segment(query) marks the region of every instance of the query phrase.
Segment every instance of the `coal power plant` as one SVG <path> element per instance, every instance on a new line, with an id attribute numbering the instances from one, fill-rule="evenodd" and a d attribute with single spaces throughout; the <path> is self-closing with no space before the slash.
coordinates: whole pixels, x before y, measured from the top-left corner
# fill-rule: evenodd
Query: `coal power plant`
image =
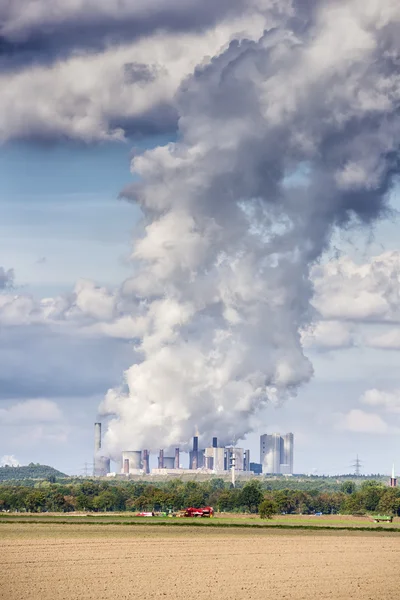
<path id="1" fill-rule="evenodd" d="M 157 468 L 150 469 L 150 453 L 149 449 L 137 450 L 124 450 L 121 454 L 120 474 L 127 476 L 133 475 L 141 476 L 150 474 L 155 475 L 172 475 L 196 473 L 222 474 L 231 472 L 232 468 L 239 473 L 250 471 L 250 451 L 233 446 L 219 447 L 217 437 L 213 437 L 211 445 L 205 448 L 199 449 L 199 436 L 193 436 L 192 448 L 189 453 L 189 463 L 186 467 L 181 464 L 181 451 L 179 447 L 175 448 L 173 453 L 167 456 L 162 448 L 158 450 Z M 102 455 L 101 448 L 101 423 L 95 423 L 95 443 L 94 466 L 94 476 L 99 477 L 110 475 L 110 458 Z"/>
<path id="2" fill-rule="evenodd" d="M 102 455 L 101 448 L 101 423 L 97 421 L 94 425 L 94 456 L 93 471 L 93 475 L 97 477 L 109 475 L 110 471 L 110 458 Z"/>

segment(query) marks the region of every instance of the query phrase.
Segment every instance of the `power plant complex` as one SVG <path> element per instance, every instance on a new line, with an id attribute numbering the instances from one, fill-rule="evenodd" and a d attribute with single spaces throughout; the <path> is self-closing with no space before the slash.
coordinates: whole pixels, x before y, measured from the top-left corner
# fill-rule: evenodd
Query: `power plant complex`
<path id="1" fill-rule="evenodd" d="M 179 447 L 175 448 L 172 456 L 166 456 L 163 449 L 159 450 L 157 467 L 150 469 L 150 453 L 148 449 L 138 450 L 126 450 L 121 452 L 121 464 L 120 473 L 126 475 L 139 475 L 148 474 L 159 475 L 196 473 L 200 470 L 205 473 L 217 473 L 221 474 L 230 472 L 233 466 L 237 472 L 250 471 L 250 451 L 232 446 L 222 447 L 218 446 L 218 441 L 215 436 L 210 447 L 199 449 L 199 437 L 194 435 L 192 449 L 189 453 L 189 463 L 187 468 L 181 464 L 181 452 Z M 95 423 L 94 476 L 107 476 L 110 472 L 110 459 L 101 453 L 101 423 Z"/>
<path id="2" fill-rule="evenodd" d="M 293 474 L 293 463 L 294 441 L 294 437 L 293 433 L 288 433 L 282 436 L 278 433 L 260 435 L 260 461 L 262 468 L 262 472 L 266 474 L 283 474 L 288 475 Z"/>
<path id="3" fill-rule="evenodd" d="M 265 434 L 260 437 L 260 463 L 250 463 L 250 450 L 232 446 L 219 447 L 217 437 L 212 437 L 212 444 L 208 447 L 199 449 L 199 438 L 196 434 L 193 438 L 192 449 L 189 453 L 189 463 L 186 467 L 182 465 L 180 448 L 176 447 L 171 455 L 166 456 L 163 448 L 158 451 L 157 468 L 150 468 L 150 451 L 146 449 L 140 450 L 125 450 L 121 452 L 120 474 L 125 476 L 134 475 L 165 475 L 194 474 L 200 471 L 206 474 L 228 474 L 233 470 L 239 473 L 252 472 L 256 474 L 282 474 L 289 475 L 293 473 L 293 443 L 294 437 L 292 433 L 281 436 L 275 433 L 271 435 Z M 102 454 L 101 433 L 101 423 L 95 422 L 94 466 L 93 473 L 96 477 L 106 476 L 110 474 L 110 458 Z"/>

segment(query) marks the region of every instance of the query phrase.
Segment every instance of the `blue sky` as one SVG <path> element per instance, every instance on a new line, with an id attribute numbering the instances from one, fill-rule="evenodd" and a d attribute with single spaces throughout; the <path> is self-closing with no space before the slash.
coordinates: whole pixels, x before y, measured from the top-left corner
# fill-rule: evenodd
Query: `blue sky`
<path id="1" fill-rule="evenodd" d="M 311 300 L 312 328 L 302 332 L 302 341 L 315 371 L 310 383 L 300 386 L 296 396 L 276 408 L 267 407 L 252 422 L 254 431 L 242 444 L 250 447 L 253 460 L 258 460 L 258 435 L 263 432 L 295 432 L 295 470 L 303 472 L 344 473 L 359 453 L 367 472 L 388 471 L 399 455 L 400 411 L 400 248 L 399 237 L 400 187 L 391 189 L 392 217 L 374 220 L 397 165 L 400 144 L 398 76 L 383 49 L 389 46 L 400 61 L 400 49 L 382 24 L 389 18 L 400 23 L 400 9 L 390 0 L 381 0 L 372 18 L 356 0 L 340 5 L 332 19 L 332 2 L 295 4 L 296 16 L 273 10 L 262 1 L 205 2 L 165 0 L 161 9 L 158 2 L 108 3 L 79 0 L 71 7 L 58 0 L 50 12 L 46 0 L 38 0 L 29 12 L 23 0 L 5 5 L 2 16 L 0 123 L 0 306 L 0 455 L 15 455 L 22 463 L 45 462 L 75 474 L 92 461 L 93 423 L 108 389 L 123 385 L 125 370 L 137 360 L 134 347 L 143 332 L 137 289 L 149 284 L 145 305 L 157 313 L 164 346 L 173 347 L 173 309 L 158 313 L 153 301 L 174 286 L 173 300 L 185 298 L 185 284 L 195 272 L 209 274 L 206 251 L 182 217 L 183 207 L 198 225 L 208 210 L 209 222 L 224 218 L 220 232 L 241 253 L 240 240 L 228 235 L 230 226 L 237 227 L 228 198 L 239 189 L 244 199 L 260 194 L 272 216 L 271 231 L 279 233 L 285 222 L 295 223 L 287 248 L 305 248 L 329 220 L 343 224 L 350 210 L 372 220 L 372 227 L 353 226 L 335 230 L 330 246 L 310 275 L 315 292 Z M 300 282 L 292 304 L 276 320 L 282 329 L 263 329 L 268 357 L 279 373 L 280 349 L 275 346 L 302 317 L 303 288 Z M 138 168 L 146 185 L 139 190 L 146 220 L 157 227 L 144 231 L 138 205 L 118 198 L 121 191 L 134 180 L 129 168 L 133 156 L 178 140 L 178 153 L 151 152 Z M 294 348 L 284 337 L 285 359 L 306 380 Z M 292 170 L 293 197 L 278 185 L 287 164 Z M 240 276 L 224 283 L 233 293 L 223 300 L 243 298 Z M 141 234 L 146 243 L 139 248 L 147 269 L 131 258 Z M 300 187 L 315 176 L 314 186 L 306 198 Z M 258 366 L 258 357 L 250 351 L 243 363 Z M 274 277 L 262 289 L 266 299 L 275 284 Z M 193 316 L 191 340 L 196 347 L 196 320 Z M 281 272 L 289 291 L 294 277 Z M 261 326 L 268 324 L 269 308 L 265 306 Z M 255 338 L 244 322 L 244 340 Z M 211 235 L 211 247 L 218 248 L 220 237 Z M 181 265 L 196 264 L 190 273 Z M 181 280 L 171 280 L 183 268 Z M 303 164 L 311 166 L 308 180 Z M 252 286 L 246 284 L 251 303 Z M 186 428 L 182 418 L 178 430 Z"/>
<path id="2" fill-rule="evenodd" d="M 1 208 L 2 214 L 0 249 L 3 265 L 16 270 L 16 293 L 33 295 L 40 298 L 70 291 L 78 278 L 90 278 L 102 285 L 118 286 L 133 272 L 129 258 L 134 227 L 140 215 L 136 207 L 118 198 L 119 191 L 132 179 L 129 170 L 132 143 L 106 144 L 94 147 L 66 143 L 49 146 L 38 146 L 21 143 L 4 145 L 0 151 Z M 131 343 L 82 340 L 40 341 L 34 336 L 23 341 L 12 337 L 6 356 L 15 347 L 17 361 L 24 361 L 34 354 L 41 359 L 26 368 L 28 380 L 2 400 L 7 406 L 20 397 L 50 397 L 64 408 L 66 419 L 58 434 L 54 436 L 37 432 L 37 440 L 33 440 L 17 425 L 18 434 L 3 437 L 0 454 L 14 454 L 23 462 L 49 462 L 68 472 L 77 473 L 91 462 L 93 421 L 97 418 L 97 409 L 107 388 L 120 383 L 123 371 L 132 363 Z M 296 463 L 300 470 L 319 473 L 344 471 L 358 453 L 373 471 L 385 469 L 382 459 L 376 460 L 374 445 L 367 441 L 364 434 L 349 434 L 332 430 L 327 404 L 335 405 L 337 411 L 345 410 L 349 402 L 355 402 L 365 389 L 390 384 L 393 388 L 400 383 L 397 371 L 398 354 L 369 349 L 350 348 L 334 353 L 311 353 L 316 376 L 310 384 L 301 389 L 297 398 L 278 408 L 267 409 L 262 418 L 268 430 L 293 431 L 298 434 L 296 441 Z M 368 231 L 340 233 L 333 244 L 343 252 L 359 260 L 398 247 L 397 222 L 388 220 L 374 227 L 373 240 Z M 258 458 L 258 435 L 264 430 L 261 424 L 258 433 L 248 436 L 247 445 L 251 448 L 253 460 Z M 388 465 L 397 451 L 397 440 L 394 435 L 386 438 Z M 334 453 L 338 443 L 341 448 L 338 458 L 321 459 L 325 452 Z M 158 140 L 149 139 L 142 142 L 141 149 L 154 146 Z M 316 425 L 324 432 L 320 437 L 310 435 Z M 74 371 L 79 382 L 77 386 L 68 379 Z M 392 193 L 393 207 L 398 207 L 397 193 Z M 59 373 L 54 382 L 48 372 Z M 22 365 L 15 365 L 14 378 Z M 46 367 L 38 368 L 39 363 L 46 363 Z M 51 356 L 55 347 L 58 354 Z"/>

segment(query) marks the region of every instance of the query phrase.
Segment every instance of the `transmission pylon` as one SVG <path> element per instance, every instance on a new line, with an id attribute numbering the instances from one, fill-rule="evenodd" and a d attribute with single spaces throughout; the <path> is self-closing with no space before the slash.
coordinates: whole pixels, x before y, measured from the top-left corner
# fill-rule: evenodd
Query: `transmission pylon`
<path id="1" fill-rule="evenodd" d="M 84 468 L 80 471 L 83 472 L 83 477 L 88 477 L 91 471 L 92 472 L 94 473 L 94 463 L 90 463 L 86 462 L 84 464 Z"/>
<path id="2" fill-rule="evenodd" d="M 354 463 L 350 466 L 354 468 L 354 473 L 356 476 L 360 476 L 361 472 L 362 461 L 359 458 L 358 453 L 354 462 Z"/>

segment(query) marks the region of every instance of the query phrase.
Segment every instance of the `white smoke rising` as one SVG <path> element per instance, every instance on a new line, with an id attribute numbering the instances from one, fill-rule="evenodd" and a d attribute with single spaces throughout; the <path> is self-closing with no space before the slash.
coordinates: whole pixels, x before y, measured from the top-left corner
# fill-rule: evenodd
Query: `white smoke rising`
<path id="1" fill-rule="evenodd" d="M 21 466 L 20 463 L 17 458 L 13 455 L 5 455 L 0 458 L 0 467 L 4 467 L 6 466 L 13 467 L 17 467 Z"/>
<path id="2" fill-rule="evenodd" d="M 400 123 L 398 119 L 400 100 L 399 3 L 389 0 L 309 3 L 310 15 L 302 29 L 294 17 L 264 34 L 258 42 L 238 40 L 187 79 L 176 100 L 180 121 L 178 141 L 136 157 L 131 166 L 139 181 L 124 194 L 142 208 L 145 222 L 144 235 L 135 241 L 133 257 L 141 267 L 124 288 L 137 297 L 137 351 L 140 361 L 127 370 L 125 388 L 110 390 L 101 406 L 101 413 L 112 415 L 104 442 L 110 453 L 116 454 L 122 449 L 155 448 L 187 443 L 197 426 L 205 443 L 215 434 L 225 443 L 244 436 L 252 429 L 259 413 L 268 402 L 281 402 L 312 376 L 312 366 L 303 353 L 299 331 L 312 321 L 310 269 L 328 245 L 334 228 L 360 221 L 367 223 L 385 214 L 387 193 L 397 168 Z"/>

